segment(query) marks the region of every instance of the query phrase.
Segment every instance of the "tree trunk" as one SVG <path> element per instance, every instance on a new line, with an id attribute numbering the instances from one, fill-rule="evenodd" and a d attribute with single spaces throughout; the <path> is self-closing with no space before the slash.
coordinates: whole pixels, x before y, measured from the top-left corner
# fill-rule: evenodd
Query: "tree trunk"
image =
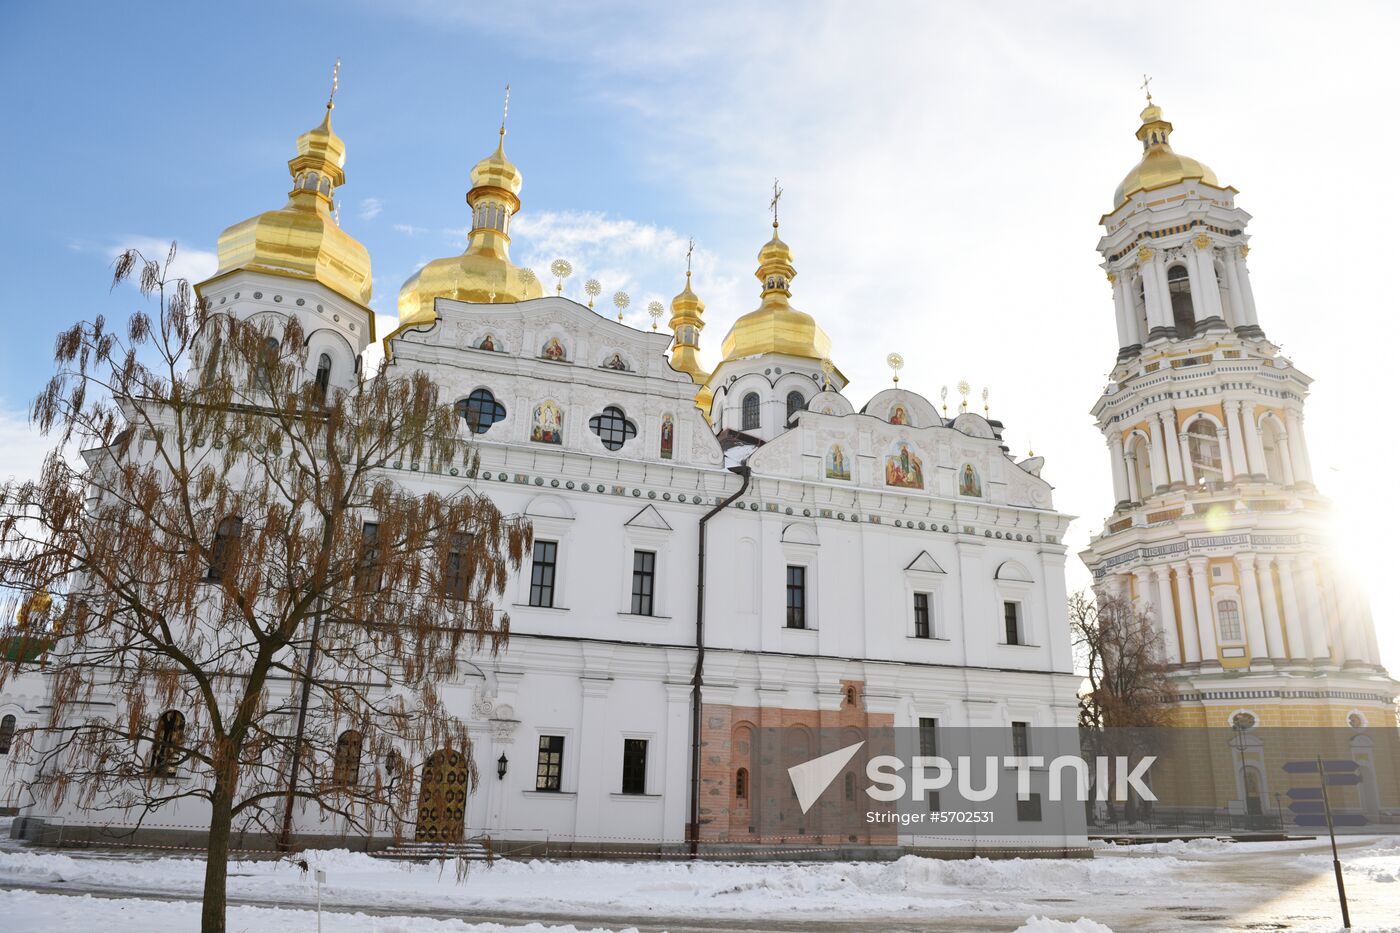
<path id="1" fill-rule="evenodd" d="M 212 798 L 212 807 L 207 848 L 207 860 L 201 918 L 201 933 L 224 933 L 226 926 L 226 895 L 229 847 L 231 831 L 232 802 L 230 789 L 221 780 L 216 782 Z"/>

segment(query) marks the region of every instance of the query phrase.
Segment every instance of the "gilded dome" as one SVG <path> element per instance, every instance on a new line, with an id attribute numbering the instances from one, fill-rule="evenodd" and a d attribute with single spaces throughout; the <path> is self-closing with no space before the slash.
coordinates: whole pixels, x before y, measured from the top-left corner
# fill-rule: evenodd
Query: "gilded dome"
<path id="1" fill-rule="evenodd" d="M 703 316 L 706 305 L 691 288 L 691 272 L 687 270 L 685 288 L 673 298 L 671 305 L 671 316 L 668 325 L 674 334 L 670 358 L 672 368 L 689 374 L 695 383 L 703 385 L 710 375 L 699 362 L 699 336 L 704 327 Z"/>
<path id="2" fill-rule="evenodd" d="M 1143 142 L 1144 152 L 1141 160 L 1124 179 L 1115 192 L 1114 199 L 1115 208 L 1122 205 L 1133 195 L 1141 191 L 1157 189 L 1189 179 L 1198 179 L 1213 187 L 1220 187 L 1214 172 L 1200 161 L 1173 151 L 1168 140 L 1173 126 L 1163 119 L 1161 109 L 1150 103 L 1141 113 L 1142 124 L 1136 137 Z"/>
<path id="3" fill-rule="evenodd" d="M 477 163 L 471 174 L 473 186 L 465 197 L 472 210 L 472 227 L 467 248 L 462 255 L 432 260 L 404 283 L 398 298 L 399 326 L 429 323 L 436 321 L 435 300 L 445 298 L 476 303 L 513 302 L 542 297 L 543 291 L 533 271 L 513 265 L 509 256 L 509 223 L 521 205 L 518 197 L 523 179 L 518 169 L 505 155 L 503 146 L 505 131 L 502 126 L 498 145 L 491 155 Z"/>
<path id="4" fill-rule="evenodd" d="M 778 237 L 778 228 L 775 222 L 773 236 L 758 253 L 759 265 L 755 274 L 762 284 L 762 301 L 759 308 L 739 318 L 723 340 L 722 351 L 725 361 L 769 353 L 821 360 L 830 357 L 831 340 L 811 316 L 790 306 L 790 282 L 795 273 L 790 248 Z"/>
<path id="5" fill-rule="evenodd" d="M 219 275 L 245 269 L 316 281 L 368 310 L 372 284 L 368 249 L 340 228 L 333 214 L 335 192 L 344 181 L 345 144 L 331 127 L 332 104 L 328 104 L 323 122 L 297 139 L 297 156 L 288 162 L 294 185 L 286 205 L 278 210 L 268 211 L 231 226 L 218 239 Z"/>

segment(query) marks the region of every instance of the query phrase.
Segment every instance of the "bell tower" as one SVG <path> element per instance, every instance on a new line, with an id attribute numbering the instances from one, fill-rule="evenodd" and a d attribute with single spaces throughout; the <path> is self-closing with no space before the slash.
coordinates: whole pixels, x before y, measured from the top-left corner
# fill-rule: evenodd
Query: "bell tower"
<path id="1" fill-rule="evenodd" d="M 1180 724 L 1226 726 L 1244 709 L 1261 725 L 1347 726 L 1357 721 L 1392 722 L 1396 684 L 1383 669 L 1367 600 L 1333 554 L 1329 503 L 1316 488 L 1304 432 L 1304 406 L 1311 380 L 1267 338 L 1259 322 L 1248 269 L 1250 215 L 1236 204 L 1236 188 L 1221 184 L 1210 167 L 1173 149 L 1172 126 L 1149 97 L 1138 129 L 1141 158 L 1118 187 L 1098 247 L 1113 297 L 1118 347 L 1109 382 L 1092 410 L 1106 443 L 1111 469 L 1114 510 L 1082 556 L 1099 591 L 1124 595 L 1157 619 L 1166 656 L 1178 674 Z"/>

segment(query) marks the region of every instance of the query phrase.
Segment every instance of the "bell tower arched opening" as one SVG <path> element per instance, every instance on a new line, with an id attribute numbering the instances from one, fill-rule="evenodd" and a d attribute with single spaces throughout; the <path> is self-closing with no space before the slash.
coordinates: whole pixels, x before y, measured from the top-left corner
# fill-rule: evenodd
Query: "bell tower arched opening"
<path id="1" fill-rule="evenodd" d="M 1184 265 L 1178 264 L 1168 269 L 1167 274 L 1168 293 L 1170 297 L 1172 318 L 1178 338 L 1186 338 L 1194 335 L 1195 315 L 1189 273 Z"/>

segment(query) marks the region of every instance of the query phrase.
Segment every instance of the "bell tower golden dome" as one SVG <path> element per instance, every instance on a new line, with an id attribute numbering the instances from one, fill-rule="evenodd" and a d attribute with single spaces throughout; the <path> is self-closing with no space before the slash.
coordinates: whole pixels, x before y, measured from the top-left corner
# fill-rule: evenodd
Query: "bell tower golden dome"
<path id="1" fill-rule="evenodd" d="M 509 258 L 509 228 L 512 217 L 520 208 L 521 173 L 504 152 L 506 122 L 503 114 L 497 147 L 493 153 L 476 164 L 471 173 L 472 185 L 465 198 L 472 211 L 472 224 L 467 248 L 462 255 L 430 261 L 403 285 L 398 300 L 400 327 L 436 321 L 434 302 L 439 297 L 479 303 L 512 302 L 541 297 L 542 289 L 532 271 L 515 266 Z M 508 110 L 509 91 L 506 87 L 506 105 Z"/>
<path id="2" fill-rule="evenodd" d="M 831 340 L 811 316 L 792 307 L 789 302 L 791 279 L 796 275 L 790 248 L 779 238 L 776 209 L 772 237 L 759 251 L 756 276 L 762 284 L 760 307 L 741 317 L 734 323 L 722 344 L 723 359 L 727 361 L 762 354 L 775 353 L 817 360 L 830 358 Z"/>
<path id="3" fill-rule="evenodd" d="M 218 237 L 219 266 L 215 278 L 241 269 L 316 281 L 364 309 L 372 339 L 374 316 L 368 307 L 372 284 L 368 249 L 340 228 L 333 213 L 335 193 L 344 182 L 345 144 L 332 128 L 334 85 L 322 123 L 297 138 L 297 155 L 287 163 L 294 183 L 287 204 L 278 210 L 268 211 L 231 226 Z"/>
<path id="4" fill-rule="evenodd" d="M 1202 162 L 1174 151 L 1168 140 L 1173 129 L 1172 124 L 1164 119 L 1161 108 L 1153 104 L 1150 93 L 1147 98 L 1147 106 L 1140 114 L 1142 123 L 1136 134 L 1143 147 L 1143 155 L 1140 161 L 1124 179 L 1115 192 L 1114 199 L 1115 209 L 1123 205 L 1134 194 L 1175 184 L 1187 179 L 1197 179 L 1213 187 L 1221 187 L 1213 171 Z"/>

